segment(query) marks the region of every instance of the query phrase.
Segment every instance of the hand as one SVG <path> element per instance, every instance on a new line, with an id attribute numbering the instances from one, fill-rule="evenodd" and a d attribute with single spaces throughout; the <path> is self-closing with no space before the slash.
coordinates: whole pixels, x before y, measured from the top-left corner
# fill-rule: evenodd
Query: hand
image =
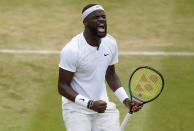
<path id="1" fill-rule="evenodd" d="M 108 104 L 104 101 L 100 100 L 96 101 L 94 101 L 93 106 L 92 105 L 91 109 L 99 113 L 104 113 L 106 109 L 107 105 Z"/>
<path id="2" fill-rule="evenodd" d="M 135 112 L 139 111 L 143 106 L 144 105 L 140 105 L 143 103 L 135 100 L 131 100 L 128 98 L 126 98 L 123 102 L 128 109 L 130 109 L 131 105 L 132 107 L 132 111 Z"/>

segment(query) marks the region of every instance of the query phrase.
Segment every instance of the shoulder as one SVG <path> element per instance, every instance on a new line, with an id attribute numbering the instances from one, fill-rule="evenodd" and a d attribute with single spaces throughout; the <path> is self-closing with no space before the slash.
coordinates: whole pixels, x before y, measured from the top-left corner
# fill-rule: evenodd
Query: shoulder
<path id="1" fill-rule="evenodd" d="M 79 34 L 77 35 L 76 36 L 72 38 L 72 40 L 65 45 L 63 49 L 62 49 L 60 54 L 61 58 L 67 58 L 68 56 L 68 59 L 72 59 L 73 60 L 77 59 L 77 58 L 79 55 L 80 41 L 79 43 L 81 35 Z"/>
<path id="2" fill-rule="evenodd" d="M 104 39 L 103 37 L 104 40 L 110 42 L 108 43 L 117 44 L 116 39 L 112 36 L 109 34 L 108 33 Z"/>
<path id="3" fill-rule="evenodd" d="M 105 38 L 103 38 L 103 44 L 104 42 L 103 46 L 104 45 L 110 49 L 111 50 L 115 50 L 113 51 L 117 50 L 117 44 L 116 39 L 112 36 L 108 34 L 107 34 Z"/>
<path id="4" fill-rule="evenodd" d="M 79 47 L 80 47 L 79 43 L 81 35 L 79 34 L 77 35 L 71 39 L 71 41 L 67 43 L 64 47 L 61 52 L 61 54 L 66 53 L 64 54 L 68 53 L 73 54 L 71 55 L 78 53 Z"/>

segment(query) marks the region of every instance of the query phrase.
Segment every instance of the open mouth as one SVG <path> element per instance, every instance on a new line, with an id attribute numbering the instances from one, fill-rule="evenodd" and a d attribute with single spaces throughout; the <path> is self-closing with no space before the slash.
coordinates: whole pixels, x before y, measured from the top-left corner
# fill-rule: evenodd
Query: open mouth
<path id="1" fill-rule="evenodd" d="M 97 28 L 98 32 L 103 33 L 105 32 L 105 28 L 104 24 L 97 26 Z"/>

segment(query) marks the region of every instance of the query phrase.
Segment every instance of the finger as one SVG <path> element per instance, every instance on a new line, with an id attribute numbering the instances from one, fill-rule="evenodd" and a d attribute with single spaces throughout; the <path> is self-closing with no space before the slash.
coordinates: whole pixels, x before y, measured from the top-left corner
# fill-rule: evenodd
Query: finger
<path id="1" fill-rule="evenodd" d="M 139 111 L 139 109 L 133 109 L 133 112 L 135 112 Z"/>
<path id="2" fill-rule="evenodd" d="M 104 113 L 106 111 L 100 111 L 97 113 Z"/>
<path id="3" fill-rule="evenodd" d="M 106 109 L 99 109 L 99 113 L 104 113 Z"/>
<path id="4" fill-rule="evenodd" d="M 134 106 L 133 109 L 135 111 L 137 111 L 141 109 L 141 107 L 139 106 Z"/>
<path id="5" fill-rule="evenodd" d="M 138 105 L 142 104 L 142 102 L 136 101 L 134 101 L 135 106 L 136 105 Z"/>
<path id="6" fill-rule="evenodd" d="M 107 106 L 98 106 L 97 108 L 101 110 L 106 110 Z"/>
<path id="7" fill-rule="evenodd" d="M 127 108 L 130 109 L 131 105 L 127 104 L 129 105 L 126 105 Z"/>
<path id="8" fill-rule="evenodd" d="M 141 103 L 135 103 L 134 106 L 141 107 L 144 105 Z"/>
<path id="9" fill-rule="evenodd" d="M 136 104 L 142 104 L 142 102 L 135 99 L 135 100 L 132 101 Z"/>
<path id="10" fill-rule="evenodd" d="M 99 103 L 99 106 L 106 106 L 108 104 L 106 103 Z"/>
<path id="11" fill-rule="evenodd" d="M 135 100 L 130 103 L 134 105 L 139 105 L 143 103 Z"/>
<path id="12" fill-rule="evenodd" d="M 143 107 L 141 106 L 137 105 L 139 106 L 135 106 L 135 109 L 141 109 Z"/>
<path id="13" fill-rule="evenodd" d="M 106 109 L 107 105 L 98 105 L 99 108 L 104 108 L 105 107 Z"/>
<path id="14" fill-rule="evenodd" d="M 99 111 L 105 111 L 107 109 L 105 108 L 98 108 Z"/>

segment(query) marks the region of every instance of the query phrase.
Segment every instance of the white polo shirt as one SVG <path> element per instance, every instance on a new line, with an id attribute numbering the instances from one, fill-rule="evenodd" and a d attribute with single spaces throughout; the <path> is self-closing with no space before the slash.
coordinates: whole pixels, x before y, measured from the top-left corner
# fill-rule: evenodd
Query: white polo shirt
<path id="1" fill-rule="evenodd" d="M 109 101 L 107 94 L 105 82 L 105 77 L 106 71 L 109 65 L 117 64 L 118 60 L 118 52 L 116 40 L 111 36 L 107 34 L 106 37 L 105 37 L 101 39 L 101 43 L 98 49 L 95 47 L 88 44 L 83 35 L 83 33 L 80 33 L 71 40 L 62 50 L 60 56 L 60 62 L 59 67 L 65 70 L 67 70 L 71 72 L 75 72 L 71 83 L 71 87 L 78 93 L 92 100 L 101 100 L 106 101 L 108 104 L 107 110 L 109 107 L 109 105 L 112 106 Z M 92 113 L 97 113 L 92 110 L 88 109 L 73 102 L 64 97 L 62 97 L 62 102 L 63 108 L 65 108 L 75 110 L 80 112 L 89 114 Z"/>

